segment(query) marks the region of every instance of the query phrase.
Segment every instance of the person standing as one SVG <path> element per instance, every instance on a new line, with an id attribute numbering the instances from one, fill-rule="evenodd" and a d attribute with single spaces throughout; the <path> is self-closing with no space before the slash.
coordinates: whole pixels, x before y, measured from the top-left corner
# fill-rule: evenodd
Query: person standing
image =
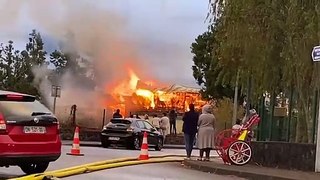
<path id="1" fill-rule="evenodd" d="M 236 122 L 236 124 L 232 126 L 232 136 L 234 136 L 238 134 L 240 129 L 242 128 L 241 124 L 241 120 L 239 119 L 237 119 Z"/>
<path id="2" fill-rule="evenodd" d="M 159 117 L 158 118 L 157 114 L 154 114 L 153 117 L 152 122 L 152 124 L 159 132 L 160 128 L 160 121 L 161 121 Z"/>
<path id="3" fill-rule="evenodd" d="M 170 126 L 170 134 L 172 134 L 176 135 L 176 123 L 177 115 L 175 111 L 176 110 L 171 110 L 169 114 Z"/>
<path id="4" fill-rule="evenodd" d="M 197 126 L 199 115 L 195 110 L 194 104 L 190 104 L 189 107 L 189 111 L 184 114 L 183 119 L 183 128 L 182 130 L 184 134 L 185 144 L 186 151 L 187 155 L 187 159 L 190 159 L 192 153 L 195 136 L 197 132 Z"/>
<path id="5" fill-rule="evenodd" d="M 113 118 L 122 118 L 123 117 L 120 113 L 120 109 L 117 109 L 115 113 L 113 114 Z"/>
<path id="6" fill-rule="evenodd" d="M 160 120 L 160 128 L 161 128 L 164 139 L 165 140 L 162 142 L 166 142 L 165 141 L 166 136 L 170 133 L 169 130 L 170 126 L 169 128 L 170 124 L 169 123 L 169 118 L 167 117 L 167 113 L 163 113 L 163 116 Z"/>
<path id="7" fill-rule="evenodd" d="M 144 119 L 145 121 L 150 122 L 149 119 L 149 118 L 148 114 L 145 114 Z"/>
<path id="8" fill-rule="evenodd" d="M 211 105 L 204 105 L 202 109 L 202 113 L 199 117 L 198 126 L 198 139 L 197 143 L 198 147 L 200 150 L 200 158 L 197 159 L 201 161 L 203 161 L 201 160 L 208 161 L 210 160 L 210 150 L 213 149 L 214 145 L 214 132 L 215 122 L 216 120 L 214 115 L 213 114 L 213 110 Z M 204 158 L 203 159 L 204 152 L 206 157 Z"/>

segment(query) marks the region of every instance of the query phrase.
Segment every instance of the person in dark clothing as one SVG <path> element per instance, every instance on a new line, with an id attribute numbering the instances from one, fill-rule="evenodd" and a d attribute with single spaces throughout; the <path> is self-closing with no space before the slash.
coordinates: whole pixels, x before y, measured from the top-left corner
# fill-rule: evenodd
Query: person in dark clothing
<path id="1" fill-rule="evenodd" d="M 117 109 L 115 113 L 113 114 L 113 118 L 122 118 L 123 117 L 120 113 L 120 109 Z"/>
<path id="2" fill-rule="evenodd" d="M 169 114 L 170 126 L 170 134 L 172 134 L 176 135 L 176 123 L 177 115 L 175 111 L 176 110 L 171 110 Z"/>
<path id="3" fill-rule="evenodd" d="M 197 132 L 197 125 L 199 117 L 199 114 L 196 112 L 193 104 L 190 104 L 189 107 L 190 110 L 184 114 L 183 119 L 183 128 L 182 130 L 184 133 L 185 144 L 186 148 L 187 158 L 190 159 L 192 153 L 195 136 Z"/>

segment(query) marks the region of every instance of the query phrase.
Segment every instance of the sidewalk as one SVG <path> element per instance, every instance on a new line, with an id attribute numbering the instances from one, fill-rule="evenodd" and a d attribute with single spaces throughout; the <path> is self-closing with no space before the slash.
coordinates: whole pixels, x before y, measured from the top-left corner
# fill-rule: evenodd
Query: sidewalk
<path id="1" fill-rule="evenodd" d="M 182 163 L 187 167 L 197 170 L 223 175 L 232 175 L 253 180 L 320 180 L 320 173 L 307 172 L 288 170 L 279 169 L 263 167 L 253 165 L 237 166 L 233 165 L 229 166 L 230 165 L 224 165 L 220 158 L 216 158 L 209 162 L 205 162 L 193 160 L 186 160 Z"/>
<path id="2" fill-rule="evenodd" d="M 101 142 L 95 141 L 80 141 L 80 146 L 91 147 L 101 147 Z M 162 148 L 171 149 L 185 149 L 185 146 L 183 145 L 178 145 L 164 144 L 164 147 Z M 62 140 L 62 144 L 65 145 L 69 145 L 71 146 L 73 142 L 74 141 L 68 140 Z M 197 149 L 195 146 L 194 149 Z"/>

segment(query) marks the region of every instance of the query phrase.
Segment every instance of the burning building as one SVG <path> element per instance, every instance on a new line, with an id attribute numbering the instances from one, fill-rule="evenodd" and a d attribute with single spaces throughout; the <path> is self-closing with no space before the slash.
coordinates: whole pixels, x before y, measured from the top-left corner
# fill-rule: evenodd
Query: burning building
<path id="1" fill-rule="evenodd" d="M 130 79 L 129 81 L 121 83 L 116 87 L 114 89 L 113 93 L 113 97 L 119 100 L 111 106 L 115 109 L 120 109 L 123 114 L 127 116 L 131 113 L 138 111 L 167 111 L 171 109 L 175 109 L 179 112 L 182 113 L 188 110 L 188 105 L 191 103 L 195 104 L 195 108 L 199 108 L 206 103 L 201 97 L 199 88 L 195 88 L 183 86 L 175 84 L 170 86 L 165 87 L 161 87 L 157 86 L 152 82 L 142 82 L 138 76 L 132 71 L 129 71 Z"/>
<path id="2" fill-rule="evenodd" d="M 120 109 L 122 115 L 128 117 L 130 113 L 145 112 L 160 112 L 167 111 L 174 109 L 181 113 L 185 112 L 188 108 L 189 103 L 195 104 L 195 107 L 199 109 L 206 101 L 202 100 L 200 93 L 199 94 L 200 89 L 187 87 L 179 85 L 173 85 L 169 86 L 141 80 L 130 68 L 128 71 L 128 77 L 122 81 L 118 81 L 114 83 L 110 84 L 103 88 L 97 88 L 92 91 L 78 92 L 83 89 L 77 89 L 77 91 L 64 89 L 62 93 L 63 100 L 69 99 L 64 103 L 59 100 L 56 114 L 61 120 L 70 121 L 71 117 L 71 106 L 76 103 L 77 107 L 77 111 L 76 116 L 77 124 L 82 127 L 97 129 L 101 128 L 102 124 L 107 122 L 112 116 L 113 110 Z M 102 112 L 106 112 L 105 116 Z M 106 122 L 103 121 L 105 118 Z"/>

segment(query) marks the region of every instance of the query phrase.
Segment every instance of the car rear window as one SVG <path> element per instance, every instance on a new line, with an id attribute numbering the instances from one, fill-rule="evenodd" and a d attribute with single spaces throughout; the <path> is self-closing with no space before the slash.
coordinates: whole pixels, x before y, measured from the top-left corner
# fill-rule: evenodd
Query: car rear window
<path id="1" fill-rule="evenodd" d="M 111 121 L 110 122 L 114 124 L 131 124 L 131 121 L 123 119 L 111 119 Z"/>
<path id="2" fill-rule="evenodd" d="M 40 114 L 52 114 L 51 111 L 38 101 L 36 100 L 32 102 L 12 101 L 0 101 L 0 110 L 2 114 L 6 117 L 17 116 L 30 116 Z"/>

